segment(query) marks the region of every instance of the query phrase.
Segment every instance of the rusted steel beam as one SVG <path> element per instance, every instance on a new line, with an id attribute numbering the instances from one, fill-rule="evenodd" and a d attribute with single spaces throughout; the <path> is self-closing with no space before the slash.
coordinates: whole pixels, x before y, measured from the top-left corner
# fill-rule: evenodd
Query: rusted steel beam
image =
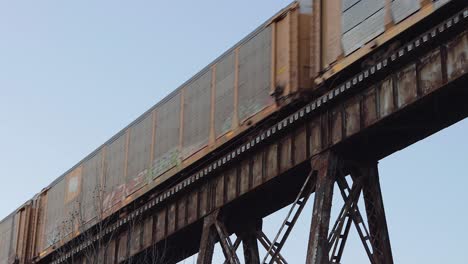
<path id="1" fill-rule="evenodd" d="M 313 210 L 312 222 L 309 240 L 306 263 L 309 264 L 329 264 L 329 259 L 328 255 L 329 253 L 328 235 L 333 193 L 333 189 L 337 174 L 337 168 L 339 165 L 338 157 L 333 153 L 327 152 L 312 160 L 312 169 L 317 171 L 317 176 L 315 192 L 315 198 Z"/>
<path id="2" fill-rule="evenodd" d="M 237 248 L 233 246 L 226 228 L 222 222 L 218 221 L 215 222 L 215 227 L 218 233 L 219 240 L 225 257 L 228 263 L 233 264 L 240 264 L 240 261 L 236 253 Z"/>
<path id="3" fill-rule="evenodd" d="M 205 217 L 204 220 L 203 229 L 200 244 L 199 254 L 197 260 L 197 264 L 211 264 L 213 256 L 215 243 L 216 243 L 216 238 L 217 234 L 216 233 L 215 224 L 219 215 L 219 211 L 215 211 L 215 212 Z"/>
<path id="4" fill-rule="evenodd" d="M 262 222 L 261 220 L 253 224 L 248 225 L 243 232 L 239 232 L 238 236 L 242 241 L 243 245 L 244 257 L 244 264 L 260 264 L 260 258 L 258 246 L 257 236 L 257 232 L 262 231 Z"/>
<path id="5" fill-rule="evenodd" d="M 255 235 L 255 233 L 251 232 L 248 233 L 243 235 L 242 242 L 243 242 L 244 258 L 244 263 L 249 264 L 259 264 L 260 262 L 259 252 L 257 239 Z"/>
<path id="6" fill-rule="evenodd" d="M 358 211 L 357 205 L 362 188 L 362 179 L 358 178 L 353 184 L 353 187 L 350 189 L 342 175 L 337 178 L 337 182 L 345 202 L 337 220 L 328 237 L 328 242 L 331 248 L 330 249 L 331 255 L 329 260 L 333 263 L 340 263 L 348 235 L 353 221 L 358 229 L 359 236 L 363 242 L 366 252 L 371 260 L 372 260 L 371 252 L 366 243 L 365 238 L 360 230 L 360 225 L 362 221 L 362 218 L 356 216 L 356 211 Z"/>
<path id="7" fill-rule="evenodd" d="M 360 239 L 369 258 L 371 264 L 376 264 L 372 254 L 373 250 L 369 247 L 368 243 L 370 236 L 368 229 L 365 224 L 364 219 L 358 207 L 358 203 L 362 188 L 363 177 L 355 177 L 354 180 L 352 189 L 350 189 L 348 184 L 344 177 L 339 177 L 337 181 L 340 191 L 345 202 L 344 212 L 347 209 L 348 212 L 346 212 L 348 220 L 352 220 L 346 224 L 354 223 L 355 226 Z M 337 253 L 335 256 L 335 247 L 330 260 L 339 264 L 343 253 L 347 236 L 347 232 Z M 352 207 L 350 208 L 346 208 L 347 203 L 351 201 Z M 347 227 L 349 233 L 350 226 Z M 359 193 L 354 194 L 356 190 Z"/>
<path id="8" fill-rule="evenodd" d="M 268 238 L 262 231 L 258 231 L 257 234 L 257 238 L 258 240 L 264 248 L 264 249 L 268 251 L 271 248 L 272 244 L 272 243 Z M 276 263 L 281 264 L 286 264 L 288 263 L 282 255 L 278 252 L 276 259 Z M 274 250 L 270 252 L 270 254 L 274 254 L 275 252 Z"/>
<path id="9" fill-rule="evenodd" d="M 311 185 L 312 179 L 315 173 L 314 170 L 311 170 L 291 207 L 276 236 L 271 245 L 267 251 L 266 255 L 262 261 L 262 263 L 266 263 L 273 264 L 284 245 L 296 222 L 305 206 L 309 198 L 312 191 Z M 271 258 L 268 262 L 267 260 L 271 257 Z"/>
<path id="10" fill-rule="evenodd" d="M 387 225 L 380 184 L 377 163 L 374 163 L 370 165 L 362 168 L 358 170 L 360 177 L 364 177 L 363 191 L 364 195 L 364 199 L 367 215 L 371 239 L 371 243 L 373 247 L 373 254 L 375 262 L 379 264 L 393 264 L 393 260 L 388 229 Z"/>

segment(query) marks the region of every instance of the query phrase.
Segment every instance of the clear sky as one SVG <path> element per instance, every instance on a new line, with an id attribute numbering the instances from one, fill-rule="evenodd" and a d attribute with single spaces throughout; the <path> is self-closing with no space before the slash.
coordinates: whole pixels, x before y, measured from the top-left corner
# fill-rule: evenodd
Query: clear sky
<path id="1" fill-rule="evenodd" d="M 0 219 L 10 213 L 186 80 L 290 2 L 285 0 L 189 1 L 132 1 L 108 0 L 52 1 L 0 0 Z M 466 165 L 468 160 L 467 147 L 468 121 L 464 120 L 456 125 L 387 158 L 380 163 L 382 186 L 395 263 L 468 263 L 468 230 L 465 224 L 468 217 L 466 190 L 468 183 Z M 284 253 L 290 263 L 303 263 L 310 224 L 311 202 L 309 204 L 286 246 Z M 345 252 L 344 263 L 366 263 L 360 243 L 352 240 Z M 265 231 L 272 237 L 286 212 L 281 211 L 265 220 Z"/>

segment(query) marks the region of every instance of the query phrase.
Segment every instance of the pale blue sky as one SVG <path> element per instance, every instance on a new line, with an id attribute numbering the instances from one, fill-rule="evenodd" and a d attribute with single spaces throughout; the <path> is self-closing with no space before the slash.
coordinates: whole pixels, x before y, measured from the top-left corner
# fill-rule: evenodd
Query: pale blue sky
<path id="1" fill-rule="evenodd" d="M 67 1 L 24 1 L 0 0 L 0 180 L 0 219 L 7 215 L 182 83 L 290 2 L 282 0 L 192 1 L 97 1 L 93 0 Z M 387 158 L 380 163 L 382 187 L 394 254 L 395 263 L 468 263 L 468 233 L 465 224 L 468 217 L 466 201 L 467 171 L 468 121 L 464 120 L 458 124 Z M 303 263 L 310 222 L 310 202 L 284 251 L 290 263 Z M 365 263 L 362 246 L 353 241 L 346 250 L 344 263 Z M 264 221 L 266 232 L 271 236 L 286 212 L 282 211 Z"/>

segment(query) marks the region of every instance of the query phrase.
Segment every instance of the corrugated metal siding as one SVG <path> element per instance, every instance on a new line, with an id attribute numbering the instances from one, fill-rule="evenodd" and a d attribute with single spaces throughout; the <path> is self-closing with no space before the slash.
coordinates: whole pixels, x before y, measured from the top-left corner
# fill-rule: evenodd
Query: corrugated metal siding
<path id="1" fill-rule="evenodd" d="M 360 1 L 361 0 L 342 0 L 342 10 L 343 12 L 350 8 Z"/>
<path id="2" fill-rule="evenodd" d="M 153 175 L 156 177 L 160 175 L 169 169 L 177 165 L 180 160 L 179 140 L 180 128 L 180 110 L 181 98 L 180 94 L 179 93 L 161 106 L 157 108 L 156 112 L 157 118 L 156 116 L 155 149 L 153 167 Z"/>
<path id="3" fill-rule="evenodd" d="M 84 223 L 93 219 L 101 209 L 102 204 L 103 200 L 102 193 L 102 187 L 100 182 L 102 175 L 103 171 L 102 164 L 102 150 L 101 150 L 83 164 L 83 176 L 82 191 L 81 210 Z"/>
<path id="4" fill-rule="evenodd" d="M 395 23 L 398 23 L 420 9 L 421 5 L 420 4 L 420 0 L 394 0 L 391 6 L 393 19 Z"/>
<path id="5" fill-rule="evenodd" d="M 184 118 L 183 123 L 183 157 L 185 158 L 207 145 L 210 131 L 211 96 L 211 79 L 212 71 L 208 70 L 186 87 L 184 93 Z"/>
<path id="6" fill-rule="evenodd" d="M 343 47 L 345 55 L 349 54 L 356 50 L 385 31 L 385 9 L 381 9 L 370 17 L 363 21 L 355 27 L 350 30 L 343 35 L 342 40 Z"/>
<path id="7" fill-rule="evenodd" d="M 152 135 L 153 131 L 153 120 L 151 112 L 138 123 L 134 125 L 131 129 L 129 142 L 128 159 L 128 169 L 127 167 L 128 178 L 131 179 L 135 178 L 144 170 L 149 168 L 151 156 Z"/>
<path id="8" fill-rule="evenodd" d="M 360 1 L 344 12 L 342 16 L 342 25 L 343 33 L 347 32 L 361 23 L 373 15 L 378 11 L 385 7 L 385 0 L 360 0 Z"/>
<path id="9" fill-rule="evenodd" d="M 3 220 L 0 224 L 0 264 L 9 264 L 8 261 L 13 252 L 13 246 L 12 244 L 14 232 L 13 233 L 14 227 L 14 215 L 10 215 L 10 216 Z"/>
<path id="10" fill-rule="evenodd" d="M 238 113 L 241 121 L 250 117 L 272 103 L 272 100 L 270 96 L 271 56 L 271 41 L 272 37 L 271 30 L 271 26 L 263 30 L 239 48 L 239 102 Z"/>
<path id="11" fill-rule="evenodd" d="M 106 149 L 105 168 L 105 188 L 106 193 L 105 198 L 105 208 L 108 208 L 123 198 L 124 193 L 121 191 L 124 189 L 125 179 L 125 158 L 126 138 L 126 134 L 122 134 L 122 135 L 109 144 Z"/>
<path id="12" fill-rule="evenodd" d="M 222 135 L 231 130 L 234 112 L 234 96 L 235 74 L 235 53 L 233 52 L 222 59 L 216 66 L 216 79 L 215 84 L 216 88 L 215 111 L 215 132 L 217 137 Z"/>
<path id="13" fill-rule="evenodd" d="M 65 197 L 65 177 L 55 185 L 50 188 L 47 193 L 47 198 L 45 227 L 44 231 L 43 240 L 43 248 L 40 250 L 44 250 L 56 243 L 63 237 L 64 233 L 65 215 L 66 215 L 64 203 Z"/>

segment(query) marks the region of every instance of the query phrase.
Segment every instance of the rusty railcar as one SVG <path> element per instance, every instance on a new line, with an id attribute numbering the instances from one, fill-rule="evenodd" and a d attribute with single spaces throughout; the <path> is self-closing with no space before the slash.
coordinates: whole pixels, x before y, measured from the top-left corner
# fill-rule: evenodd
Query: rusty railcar
<path id="1" fill-rule="evenodd" d="M 41 259 L 64 243 L 75 237 L 104 218 L 109 217 L 137 199 L 149 193 L 162 191 L 182 173 L 197 165 L 242 134 L 298 101 L 322 95 L 324 87 L 320 85 L 328 79 L 337 77 L 346 68 L 375 58 L 374 50 L 384 45 L 391 51 L 398 35 L 423 21 L 450 1 L 408 0 L 368 0 L 316 1 L 302 0 L 291 4 L 221 56 L 71 169 L 23 206 L 0 223 L 0 264 L 10 263 L 16 259 L 22 263 L 33 258 Z"/>
<path id="2" fill-rule="evenodd" d="M 316 10 L 321 10 L 321 12 L 313 12 L 313 18 L 311 44 L 311 76 L 315 79 L 315 83 L 319 84 L 326 80 L 336 76 L 346 68 L 361 60 L 383 46 L 387 46 L 387 52 L 392 53 L 400 47 L 396 37 L 402 33 L 427 20 L 426 18 L 438 12 L 439 9 L 447 8 L 446 4 L 463 1 L 453 0 L 338 0 L 336 1 L 313 1 L 312 7 Z M 382 57 L 386 54 L 374 54 L 366 61 L 370 64 Z M 305 0 L 303 5 L 307 5 L 310 1 Z"/>
<path id="3" fill-rule="evenodd" d="M 300 11 L 299 4 L 295 2 L 280 12 L 189 80 L 61 177 L 39 195 L 42 210 L 40 216 L 42 221 L 38 231 L 38 242 L 35 249 L 37 253 L 46 254 L 55 244 L 68 240 L 80 232 L 79 226 L 92 226 L 98 218 L 110 215 L 150 190 L 155 189 L 182 170 L 193 164 L 238 135 L 277 111 L 310 87 L 312 82 L 308 72 L 309 39 L 300 39 L 300 32 L 309 30 L 311 16 Z"/>

